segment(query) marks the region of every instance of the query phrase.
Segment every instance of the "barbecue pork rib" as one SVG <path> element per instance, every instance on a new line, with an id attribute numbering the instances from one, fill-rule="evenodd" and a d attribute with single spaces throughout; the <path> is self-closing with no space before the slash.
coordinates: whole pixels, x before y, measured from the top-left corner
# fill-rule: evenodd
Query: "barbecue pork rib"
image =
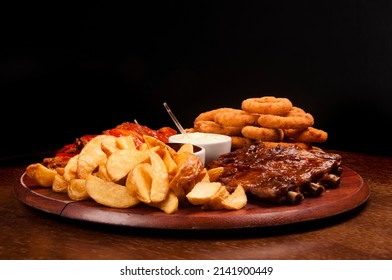
<path id="1" fill-rule="evenodd" d="M 318 196 L 322 194 L 326 188 L 331 188 L 338 187 L 342 170 L 341 163 L 341 156 L 338 154 L 326 152 L 318 148 L 313 148 L 308 150 L 300 148 L 294 145 L 290 146 L 278 146 L 267 149 L 261 141 L 248 147 L 242 148 L 221 156 L 208 165 L 207 169 L 218 167 L 225 167 L 218 180 L 231 192 L 239 185 L 243 187 L 247 193 L 259 198 L 263 201 L 276 204 L 281 204 L 286 203 L 297 204 L 301 202 L 305 196 Z"/>

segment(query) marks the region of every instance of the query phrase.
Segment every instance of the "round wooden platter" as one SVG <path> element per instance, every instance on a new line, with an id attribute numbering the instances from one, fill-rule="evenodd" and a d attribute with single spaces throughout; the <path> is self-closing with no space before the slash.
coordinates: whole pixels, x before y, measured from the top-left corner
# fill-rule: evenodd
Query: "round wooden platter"
<path id="1" fill-rule="evenodd" d="M 353 209 L 366 202 L 370 194 L 369 189 L 359 174 L 344 166 L 340 184 L 336 189 L 328 189 L 319 197 L 306 197 L 299 205 L 285 205 L 279 206 L 256 202 L 250 200 L 244 209 L 234 211 L 228 210 L 205 211 L 198 206 L 180 207 L 176 213 L 168 215 L 159 209 L 144 205 L 123 209 L 110 208 L 99 204 L 92 200 L 80 201 L 72 201 L 66 194 L 56 193 L 51 189 L 38 186 L 23 173 L 19 184 L 15 186 L 14 193 L 20 201 L 34 208 L 63 217 L 84 221 L 121 226 L 145 228 L 168 229 L 228 229 L 262 227 L 283 225 L 314 220 L 334 216 Z"/>

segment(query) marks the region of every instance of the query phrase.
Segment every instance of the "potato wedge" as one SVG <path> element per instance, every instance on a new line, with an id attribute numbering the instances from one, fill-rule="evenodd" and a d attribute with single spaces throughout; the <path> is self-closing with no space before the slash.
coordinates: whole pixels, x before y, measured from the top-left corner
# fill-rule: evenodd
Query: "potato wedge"
<path id="1" fill-rule="evenodd" d="M 56 174 L 53 181 L 52 185 L 52 189 L 54 192 L 61 193 L 67 193 L 69 182 L 70 181 L 65 180 L 65 179 L 62 175 L 58 174 Z"/>
<path id="2" fill-rule="evenodd" d="M 166 214 L 170 214 L 175 213 L 178 209 L 179 201 L 176 195 L 171 191 L 170 190 L 166 198 L 162 201 L 158 203 L 150 203 L 149 205 L 160 209 L 166 213 Z"/>
<path id="3" fill-rule="evenodd" d="M 207 170 L 209 177 L 209 178 L 211 182 L 215 182 L 223 172 L 224 170 L 224 168 L 222 167 L 215 167 L 217 168 L 212 168 L 208 170 Z"/>
<path id="4" fill-rule="evenodd" d="M 133 207 L 141 202 L 134 196 L 131 193 L 125 186 L 120 185 L 113 182 L 108 182 L 101 179 L 91 174 L 87 176 L 86 183 L 86 189 L 88 194 L 92 199 L 98 203 L 109 207 L 118 208 L 126 208 Z"/>
<path id="5" fill-rule="evenodd" d="M 106 162 L 103 162 L 99 164 L 98 169 L 96 173 L 92 173 L 96 176 L 97 176 L 105 181 L 112 181 L 112 179 L 109 175 L 107 169 Z"/>
<path id="6" fill-rule="evenodd" d="M 78 159 L 79 155 L 75 155 L 70 159 L 69 160 L 64 168 L 64 171 L 63 176 L 66 181 L 70 181 L 72 179 L 76 178 L 77 174 L 77 167 Z"/>
<path id="7" fill-rule="evenodd" d="M 195 180 L 203 170 L 203 165 L 200 159 L 196 155 L 188 153 L 182 153 L 175 157 L 178 168 L 177 174 L 170 180 L 169 188 L 173 190 L 181 202 L 186 199 L 186 194 L 193 188 L 194 184 L 189 183 L 197 183 Z"/>
<path id="8" fill-rule="evenodd" d="M 237 210 L 241 209 L 245 207 L 247 203 L 247 196 L 245 192 L 245 191 L 241 185 L 239 185 L 230 195 L 229 197 L 225 198 L 222 202 L 222 204 L 225 209 L 232 210 Z"/>
<path id="9" fill-rule="evenodd" d="M 177 153 L 179 154 L 185 152 L 187 152 L 193 154 L 194 152 L 193 145 L 189 143 L 186 143 L 182 145 L 181 146 L 178 150 Z"/>
<path id="10" fill-rule="evenodd" d="M 167 169 L 165 164 L 161 157 L 157 153 L 152 150 L 148 151 L 150 157 L 152 172 L 153 177 L 152 177 L 150 198 L 152 202 L 157 203 L 163 201 L 167 197 L 169 190 L 169 177 Z"/>
<path id="11" fill-rule="evenodd" d="M 27 176 L 35 180 L 38 184 L 39 185 L 43 187 L 52 187 L 53 181 L 57 173 L 54 169 L 50 169 L 40 163 L 35 163 L 30 165 L 26 168 L 26 172 Z"/>
<path id="12" fill-rule="evenodd" d="M 209 175 L 209 173 L 208 173 L 206 168 L 203 168 L 201 172 L 199 174 L 196 179 L 196 183 L 199 182 L 211 182 Z"/>
<path id="13" fill-rule="evenodd" d="M 163 152 L 167 149 L 169 153 L 173 156 L 176 152 L 175 150 L 160 140 L 154 137 L 147 135 L 143 135 L 144 140 L 148 147 L 150 149 L 154 147 L 159 147 L 159 151 Z"/>
<path id="14" fill-rule="evenodd" d="M 181 167 L 188 159 L 188 158 L 192 153 L 187 152 L 183 152 L 181 153 L 177 153 L 173 155 L 173 158 L 178 167 Z"/>
<path id="15" fill-rule="evenodd" d="M 186 197 L 191 204 L 196 205 L 203 205 L 207 203 L 211 200 L 221 187 L 221 183 L 217 182 L 198 182 L 191 191 L 187 194 L 186 193 Z"/>
<path id="16" fill-rule="evenodd" d="M 113 153 L 119 149 L 117 146 L 117 137 L 113 136 L 111 137 L 104 137 L 106 138 L 102 139 L 101 146 L 102 151 L 107 155 L 107 157 L 111 155 Z"/>
<path id="17" fill-rule="evenodd" d="M 142 143 L 139 147 L 139 151 L 145 151 L 149 150 L 149 148 L 147 144 L 146 143 Z"/>
<path id="18" fill-rule="evenodd" d="M 101 143 L 103 139 L 111 137 L 110 135 L 98 135 L 91 139 L 83 148 L 79 154 L 77 165 L 77 178 L 84 179 L 90 174 L 98 167 L 101 162 L 106 161 L 107 157 L 104 151 L 103 153 L 101 146 Z"/>
<path id="19" fill-rule="evenodd" d="M 86 186 L 86 180 L 84 179 L 79 179 L 75 178 L 77 179 L 72 179 L 69 183 L 67 191 L 69 197 L 73 200 L 79 201 L 86 200 L 90 198 L 89 194 L 87 193 Z"/>
<path id="20" fill-rule="evenodd" d="M 128 174 L 126 182 L 126 186 L 130 192 L 134 195 L 141 201 L 145 203 L 151 203 L 150 192 L 151 194 L 152 177 L 153 177 L 151 164 L 147 163 L 141 163 L 136 165 L 132 172 Z"/>
<path id="21" fill-rule="evenodd" d="M 134 139 L 132 135 L 127 135 L 129 136 L 121 136 L 116 138 L 116 146 L 120 149 L 133 150 L 137 150 L 136 147 Z"/>
<path id="22" fill-rule="evenodd" d="M 123 149 L 125 150 L 119 150 L 110 155 L 107 160 L 106 165 L 107 172 L 113 182 L 117 182 L 125 178 L 132 169 L 138 164 L 149 160 L 149 153 L 136 150 Z"/>
<path id="23" fill-rule="evenodd" d="M 169 176 L 169 178 L 173 178 L 176 175 L 177 171 L 177 165 L 169 151 L 166 148 L 162 158 L 166 166 Z"/>
<path id="24" fill-rule="evenodd" d="M 218 190 L 211 198 L 209 201 L 202 206 L 202 209 L 207 210 L 218 210 L 225 209 L 225 208 L 222 202 L 230 196 L 230 194 L 226 188 L 226 187 L 222 185 Z"/>

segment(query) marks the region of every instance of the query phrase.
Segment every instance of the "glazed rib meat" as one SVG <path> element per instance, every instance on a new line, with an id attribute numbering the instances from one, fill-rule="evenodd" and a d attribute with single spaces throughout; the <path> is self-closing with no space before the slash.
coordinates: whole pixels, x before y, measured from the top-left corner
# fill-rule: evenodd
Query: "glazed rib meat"
<path id="1" fill-rule="evenodd" d="M 309 195 L 316 196 L 320 195 L 326 188 L 332 188 L 338 186 L 342 169 L 341 164 L 341 157 L 339 154 L 329 153 L 317 148 L 308 150 L 300 148 L 296 146 L 278 146 L 271 148 L 266 148 L 262 142 L 251 145 L 247 148 L 239 149 L 230 153 L 221 156 L 208 165 L 207 169 L 218 167 L 224 167 L 224 170 L 218 180 L 231 192 L 239 185 L 243 187 L 247 193 L 256 196 L 264 201 L 278 204 L 287 203 L 297 204 L 301 202 L 305 196 Z"/>

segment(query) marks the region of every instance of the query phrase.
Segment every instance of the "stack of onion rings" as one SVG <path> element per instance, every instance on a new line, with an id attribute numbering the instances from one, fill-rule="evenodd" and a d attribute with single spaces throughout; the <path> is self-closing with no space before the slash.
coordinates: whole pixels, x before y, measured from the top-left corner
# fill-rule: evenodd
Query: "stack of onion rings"
<path id="1" fill-rule="evenodd" d="M 302 109 L 293 105 L 289 99 L 270 96 L 263 96 L 265 97 L 248 98 L 242 101 L 241 109 L 223 107 L 204 112 L 198 115 L 195 119 L 193 128 L 185 129 L 188 131 L 223 134 L 232 137 L 232 150 L 248 146 L 256 141 L 262 141 L 274 145 L 297 145 L 301 147 L 312 147 L 311 143 L 321 143 L 327 141 L 328 135 L 325 131 L 313 127 L 314 123 L 314 117 Z"/>

